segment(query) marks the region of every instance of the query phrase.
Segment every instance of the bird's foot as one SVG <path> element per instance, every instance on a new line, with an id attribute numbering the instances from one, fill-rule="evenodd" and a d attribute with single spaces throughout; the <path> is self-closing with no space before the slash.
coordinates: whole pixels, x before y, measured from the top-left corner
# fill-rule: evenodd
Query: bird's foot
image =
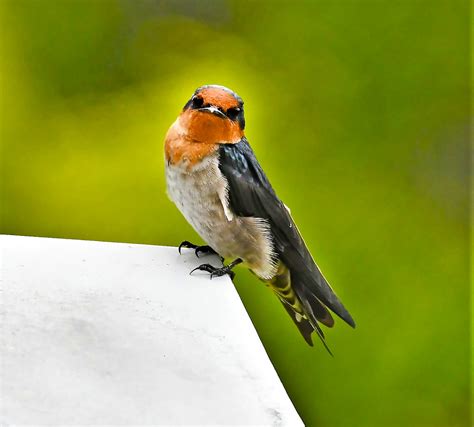
<path id="1" fill-rule="evenodd" d="M 181 249 L 184 248 L 194 249 L 195 254 L 199 259 L 200 255 L 198 254 L 214 254 L 218 255 L 216 251 L 209 246 L 208 245 L 204 245 L 202 246 L 196 245 L 188 241 L 183 241 L 179 246 L 178 250 L 181 255 Z"/>
<path id="2" fill-rule="evenodd" d="M 210 278 L 223 276 L 227 274 L 232 280 L 235 276 L 235 273 L 231 269 L 243 261 L 239 258 L 234 261 L 229 264 L 229 265 L 221 267 L 215 267 L 209 264 L 203 264 L 193 269 L 190 274 L 197 270 L 205 271 L 210 273 Z"/>

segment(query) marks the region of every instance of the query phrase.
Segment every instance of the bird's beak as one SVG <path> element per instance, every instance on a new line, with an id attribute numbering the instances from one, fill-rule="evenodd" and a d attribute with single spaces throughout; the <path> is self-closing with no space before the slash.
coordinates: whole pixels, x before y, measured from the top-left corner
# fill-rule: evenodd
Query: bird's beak
<path id="1" fill-rule="evenodd" d="M 226 118 L 226 115 L 220 110 L 216 107 L 212 105 L 208 107 L 199 108 L 198 111 L 200 111 L 210 113 L 222 118 Z"/>

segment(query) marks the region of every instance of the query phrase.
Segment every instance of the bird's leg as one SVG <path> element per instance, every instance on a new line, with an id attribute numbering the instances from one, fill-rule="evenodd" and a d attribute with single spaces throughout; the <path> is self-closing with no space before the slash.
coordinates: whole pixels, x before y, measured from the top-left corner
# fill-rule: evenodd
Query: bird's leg
<path id="1" fill-rule="evenodd" d="M 199 253 L 206 254 L 214 254 L 218 255 L 216 251 L 209 246 L 207 245 L 199 246 L 192 243 L 188 241 L 183 241 L 179 246 L 178 250 L 181 255 L 181 250 L 183 247 L 186 248 L 194 249 L 195 251 L 195 255 L 199 258 Z M 223 261 L 222 257 L 221 258 Z"/>
<path id="2" fill-rule="evenodd" d="M 190 274 L 197 270 L 205 271 L 210 273 L 210 278 L 222 276 L 228 274 L 232 280 L 235 276 L 235 274 L 232 270 L 232 268 L 239 264 L 243 262 L 243 259 L 238 258 L 226 266 L 220 267 L 215 267 L 209 264 L 203 264 L 197 267 L 190 272 Z"/>

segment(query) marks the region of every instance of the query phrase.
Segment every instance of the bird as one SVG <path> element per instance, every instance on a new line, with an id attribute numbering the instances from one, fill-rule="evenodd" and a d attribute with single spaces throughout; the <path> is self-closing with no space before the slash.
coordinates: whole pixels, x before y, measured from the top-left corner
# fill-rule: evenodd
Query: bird
<path id="1" fill-rule="evenodd" d="M 286 205 L 278 198 L 245 135 L 244 101 L 233 90 L 220 85 L 205 85 L 197 88 L 167 132 L 164 143 L 166 184 L 168 196 L 207 245 L 197 245 L 184 240 L 179 247 L 194 249 L 197 257 L 203 254 L 217 254 L 223 260 L 232 259 L 229 263 L 218 268 L 204 263 L 190 272 L 200 270 L 210 273 L 211 278 L 228 274 L 233 280 L 235 266 L 242 264 L 269 286 L 286 310 L 307 343 L 313 347 L 312 333 L 315 332 L 328 352 L 332 354 L 326 343 L 321 324 L 331 328 L 334 324 L 333 312 L 351 326 L 355 328 L 355 322 L 324 277 L 309 251 Z"/>

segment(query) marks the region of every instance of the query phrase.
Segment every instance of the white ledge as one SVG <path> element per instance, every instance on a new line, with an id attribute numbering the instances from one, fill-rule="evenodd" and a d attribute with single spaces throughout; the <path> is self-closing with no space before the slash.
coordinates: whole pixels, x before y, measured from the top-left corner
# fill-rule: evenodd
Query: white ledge
<path id="1" fill-rule="evenodd" d="M 204 262 L 219 264 L 217 257 L 196 258 L 189 249 L 180 257 L 176 248 L 98 242 L 7 236 L 0 236 L 2 256 L 0 347 L 0 424 L 113 425 L 262 425 L 299 426 L 303 425 L 284 389 L 229 278 L 225 277 L 210 280 L 207 273 L 199 272 L 189 275 L 191 269 Z"/>

